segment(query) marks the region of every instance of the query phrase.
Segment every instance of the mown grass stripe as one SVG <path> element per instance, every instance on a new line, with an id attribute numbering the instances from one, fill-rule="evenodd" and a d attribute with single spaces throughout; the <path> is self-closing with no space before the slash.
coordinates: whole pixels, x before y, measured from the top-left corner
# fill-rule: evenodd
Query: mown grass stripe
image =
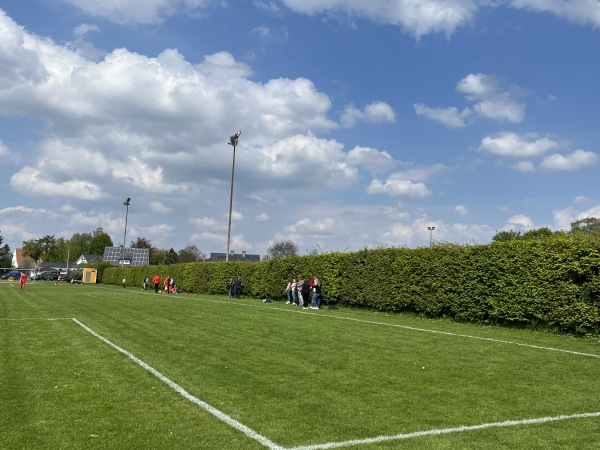
<path id="1" fill-rule="evenodd" d="M 284 450 L 283 447 L 279 446 L 250 428 L 205 402 L 192 395 L 182 387 L 165 376 L 129 352 L 120 347 L 96 332 L 75 318 L 71 319 L 88 332 L 108 345 L 123 354 L 162 381 L 186 399 L 199 406 L 220 420 L 232 427 L 240 431 L 250 438 L 255 440 L 272 450 Z"/>
<path id="2" fill-rule="evenodd" d="M 542 346 L 531 344 L 520 343 L 512 341 L 477 336 L 443 331 L 426 329 L 404 325 L 393 324 L 387 323 L 347 317 L 340 317 L 329 314 L 317 313 L 305 310 L 276 308 L 279 311 L 314 316 L 316 317 L 350 321 L 381 326 L 385 326 L 414 331 L 458 337 L 485 341 L 509 345 L 512 345 L 548 351 L 560 352 L 570 354 L 595 358 L 600 358 L 600 355 Z M 203 300 L 203 301 L 249 307 L 264 307 L 261 305 L 255 305 L 217 300 Z"/>

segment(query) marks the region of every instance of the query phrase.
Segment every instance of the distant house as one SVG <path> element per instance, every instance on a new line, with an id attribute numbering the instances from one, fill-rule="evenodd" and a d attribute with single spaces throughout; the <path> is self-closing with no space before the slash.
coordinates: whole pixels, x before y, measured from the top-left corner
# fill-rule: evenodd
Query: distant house
<path id="1" fill-rule="evenodd" d="M 66 262 L 59 262 L 41 261 L 36 266 L 35 273 L 40 274 L 38 273 L 49 272 L 60 274 L 66 274 L 68 270 L 74 270 L 73 266 L 69 267 Z"/>
<path id="2" fill-rule="evenodd" d="M 13 253 L 12 258 L 12 267 L 15 268 L 24 268 L 25 257 L 23 254 L 23 249 L 21 248 L 16 248 Z"/>
<path id="3" fill-rule="evenodd" d="M 260 255 L 254 255 L 248 254 L 243 250 L 239 255 L 232 251 L 229 255 L 229 261 L 242 262 L 260 262 Z M 208 259 L 209 262 L 225 262 L 227 254 L 225 253 L 211 253 Z"/>
<path id="4" fill-rule="evenodd" d="M 103 260 L 103 258 L 101 255 L 89 254 L 82 254 L 78 259 L 75 264 L 78 266 L 94 263 L 95 262 L 99 262 Z"/>
<path id="5" fill-rule="evenodd" d="M 121 246 L 119 247 L 105 247 L 104 253 L 102 259 L 104 261 L 115 266 L 134 267 L 149 265 L 149 249 L 145 248 L 125 248 Z"/>

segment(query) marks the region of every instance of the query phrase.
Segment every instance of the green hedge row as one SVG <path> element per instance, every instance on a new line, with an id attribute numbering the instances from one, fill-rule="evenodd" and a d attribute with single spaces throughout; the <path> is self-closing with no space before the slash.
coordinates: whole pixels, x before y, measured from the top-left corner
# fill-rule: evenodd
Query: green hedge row
<path id="1" fill-rule="evenodd" d="M 259 298 L 284 299 L 286 283 L 292 277 L 318 275 L 323 281 L 324 302 L 366 307 L 388 311 L 411 311 L 433 317 L 451 317 L 462 321 L 542 327 L 575 334 L 600 334 L 600 242 L 598 238 L 567 234 L 562 234 L 540 240 L 515 240 L 478 246 L 470 245 L 439 244 L 428 248 L 390 248 L 366 249 L 351 253 L 331 253 L 315 256 L 292 257 L 257 263 L 196 263 L 130 268 L 111 267 L 104 270 L 102 283 L 119 284 L 124 276 L 132 286 L 141 286 L 145 275 L 151 279 L 156 272 L 163 279 L 167 276 L 173 277 L 182 290 L 189 292 L 224 295 L 229 278 L 240 276 L 244 282 L 246 295 Z"/>

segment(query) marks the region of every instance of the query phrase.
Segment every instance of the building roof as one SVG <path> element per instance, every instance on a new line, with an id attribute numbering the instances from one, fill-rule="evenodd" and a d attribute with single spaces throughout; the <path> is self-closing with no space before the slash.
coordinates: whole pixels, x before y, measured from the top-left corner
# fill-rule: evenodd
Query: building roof
<path id="1" fill-rule="evenodd" d="M 77 265 L 85 264 L 89 264 L 95 262 L 102 261 L 103 259 L 102 255 L 88 254 L 82 254 L 78 259 L 76 262 Z"/>
<path id="2" fill-rule="evenodd" d="M 241 254 L 231 253 L 229 256 L 229 261 L 242 262 L 260 262 L 260 255 L 255 255 L 247 254 L 244 250 Z M 208 262 L 226 262 L 226 253 L 211 253 Z"/>

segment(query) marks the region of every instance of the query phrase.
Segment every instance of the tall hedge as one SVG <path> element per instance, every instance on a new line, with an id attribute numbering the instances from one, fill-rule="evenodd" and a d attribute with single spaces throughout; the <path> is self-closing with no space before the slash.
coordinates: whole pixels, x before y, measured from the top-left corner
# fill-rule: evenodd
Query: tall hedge
<path id="1" fill-rule="evenodd" d="M 287 281 L 293 277 L 318 275 L 323 282 L 323 296 L 325 302 L 390 311 L 412 311 L 432 317 L 449 317 L 465 321 L 526 326 L 539 326 L 563 332 L 582 334 L 600 334 L 600 242 L 598 238 L 567 234 L 560 234 L 538 240 L 514 240 L 483 245 L 440 244 L 425 248 L 388 248 L 366 249 L 350 253 L 329 253 L 316 256 L 292 257 L 255 263 L 195 263 L 129 268 L 112 267 L 104 270 L 102 282 L 119 284 L 124 276 L 130 286 L 141 286 L 145 275 L 151 279 L 156 272 L 162 279 L 167 276 L 173 277 L 181 289 L 188 292 L 225 295 L 228 281 L 233 277 L 241 277 L 248 297 L 284 299 Z"/>

